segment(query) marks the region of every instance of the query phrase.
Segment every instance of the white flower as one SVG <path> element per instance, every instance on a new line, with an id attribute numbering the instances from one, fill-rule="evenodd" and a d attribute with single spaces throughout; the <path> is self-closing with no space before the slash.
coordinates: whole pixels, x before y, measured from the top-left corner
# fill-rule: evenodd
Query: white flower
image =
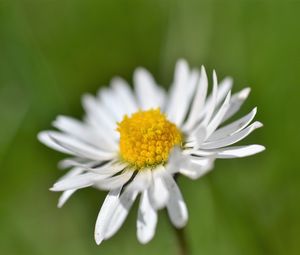
<path id="1" fill-rule="evenodd" d="M 174 175 L 181 174 L 193 179 L 197 179 L 212 169 L 214 159 L 219 158 L 230 158 L 250 156 L 265 149 L 262 145 L 231 146 L 244 138 L 257 128 L 263 125 L 259 122 L 251 123 L 256 113 L 256 107 L 245 116 L 227 125 L 220 127 L 223 123 L 237 112 L 251 90 L 247 88 L 231 96 L 232 79 L 226 78 L 218 85 L 216 73 L 213 71 L 213 87 L 211 95 L 207 97 L 208 79 L 204 68 L 190 70 L 185 60 L 179 60 L 176 66 L 173 84 L 168 94 L 158 85 L 148 71 L 139 67 L 134 74 L 134 91 L 132 91 L 126 82 L 119 78 L 113 79 L 109 88 L 101 89 L 96 97 L 89 95 L 83 95 L 83 106 L 86 112 L 83 122 L 64 116 L 59 116 L 52 125 L 61 131 L 43 131 L 38 136 L 39 140 L 51 148 L 73 156 L 60 162 L 61 168 L 72 168 L 69 172 L 54 184 L 51 191 L 62 191 L 58 206 L 60 207 L 79 189 L 91 186 L 103 190 L 109 191 L 98 215 L 95 230 L 95 239 L 98 244 L 114 235 L 122 225 L 132 205 L 141 193 L 137 223 L 137 238 L 142 243 L 147 243 L 154 235 L 157 222 L 157 211 L 166 207 L 171 221 L 175 227 L 180 228 L 186 224 L 188 217 L 187 208 L 180 191 L 174 179 Z"/>

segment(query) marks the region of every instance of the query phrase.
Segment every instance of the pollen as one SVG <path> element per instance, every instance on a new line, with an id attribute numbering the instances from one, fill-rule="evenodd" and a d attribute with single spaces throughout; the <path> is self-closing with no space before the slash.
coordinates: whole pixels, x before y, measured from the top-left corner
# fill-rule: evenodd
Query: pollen
<path id="1" fill-rule="evenodd" d="M 166 116 L 158 109 L 152 109 L 145 111 L 139 111 L 129 116 L 125 115 L 122 121 L 118 123 L 117 131 L 120 133 L 120 155 L 122 159 L 132 165 L 136 166 L 137 168 L 141 168 L 149 166 L 153 166 L 167 162 L 171 149 L 176 145 L 181 145 L 182 139 L 181 133 L 176 125 L 167 120 Z"/>

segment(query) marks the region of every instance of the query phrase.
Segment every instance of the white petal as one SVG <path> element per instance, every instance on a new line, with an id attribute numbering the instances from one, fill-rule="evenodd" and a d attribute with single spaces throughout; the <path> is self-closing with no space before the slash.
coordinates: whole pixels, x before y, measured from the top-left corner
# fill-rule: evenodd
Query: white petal
<path id="1" fill-rule="evenodd" d="M 94 96 L 87 94 L 86 94 L 82 96 L 82 104 L 87 114 L 87 119 L 89 123 L 96 127 L 103 132 L 108 135 L 115 137 L 115 133 L 116 122 L 111 113 L 107 111 L 106 110 L 102 103 L 98 102 L 96 98 Z"/>
<path id="2" fill-rule="evenodd" d="M 117 145 L 115 141 L 110 137 L 98 131 L 98 132 L 91 127 L 73 118 L 66 116 L 58 116 L 54 122 L 53 121 L 53 126 L 68 134 L 73 136 L 102 149 L 108 151 L 114 151 L 117 149 Z"/>
<path id="3" fill-rule="evenodd" d="M 188 138 L 194 140 L 194 149 L 196 149 L 200 148 L 205 139 L 207 135 L 207 128 L 201 125 L 194 131 L 194 134 L 190 137 L 192 138 Z"/>
<path id="4" fill-rule="evenodd" d="M 107 160 L 111 159 L 115 157 L 115 153 L 101 151 L 101 150 L 78 140 L 65 134 L 53 131 L 48 131 L 47 133 L 49 137 L 49 138 L 53 140 L 53 142 L 66 149 L 66 151 L 67 149 L 69 154 L 75 155 L 81 157 L 88 158 L 94 160 Z"/>
<path id="5" fill-rule="evenodd" d="M 128 164 L 126 163 L 114 162 L 112 161 L 102 166 L 91 168 L 93 169 L 87 169 L 95 173 L 102 174 L 108 174 L 112 175 L 116 174 L 121 171 L 128 167 Z"/>
<path id="6" fill-rule="evenodd" d="M 62 191 L 74 189 L 78 189 L 87 187 L 91 186 L 96 182 L 106 177 L 105 175 L 101 175 L 92 173 L 85 173 L 83 174 L 82 174 L 66 178 L 55 183 L 51 189 L 49 190 L 54 191 Z"/>
<path id="7" fill-rule="evenodd" d="M 120 187 L 122 186 L 129 181 L 134 172 L 130 170 L 124 170 L 124 172 L 118 175 L 103 179 L 96 182 L 95 181 L 95 186 L 100 189 L 107 190 L 115 189 Z"/>
<path id="8" fill-rule="evenodd" d="M 165 110 L 167 100 L 166 97 L 167 99 L 167 94 L 164 88 L 160 86 L 155 87 L 157 88 L 157 100 L 162 111 L 164 112 Z"/>
<path id="9" fill-rule="evenodd" d="M 190 73 L 188 65 L 186 61 L 184 60 L 179 60 L 176 65 L 174 76 L 174 84 L 171 88 L 170 95 L 170 97 L 166 111 L 169 120 L 170 120 L 176 124 L 179 120 L 178 115 L 178 113 L 182 111 L 181 106 L 182 108 L 182 100 L 184 100 L 188 96 L 189 84 L 188 82 L 190 77 L 189 75 Z M 179 114 L 179 117 L 182 118 L 181 114 Z"/>
<path id="10" fill-rule="evenodd" d="M 162 172 L 162 176 L 164 176 L 166 174 L 174 174 L 178 172 L 180 168 L 183 163 L 183 157 L 182 150 L 178 147 L 177 146 L 173 148 L 173 149 L 170 153 L 167 165 L 165 167 L 165 171 Z"/>
<path id="11" fill-rule="evenodd" d="M 181 168 L 179 172 L 189 178 L 193 179 L 197 179 L 199 178 L 211 170 L 212 170 L 213 166 L 213 159 L 209 158 L 202 158 L 204 159 L 200 159 L 196 160 L 197 159 L 187 161 L 185 165 Z"/>
<path id="12" fill-rule="evenodd" d="M 197 91 L 192 103 L 191 110 L 190 115 L 189 113 L 188 119 L 183 128 L 185 130 L 189 130 L 196 124 L 199 119 L 199 116 L 201 112 L 204 105 L 207 93 L 208 81 L 205 69 L 202 65 L 201 69 L 200 78 L 198 84 Z"/>
<path id="13" fill-rule="evenodd" d="M 73 159 L 66 159 L 60 162 L 60 166 L 65 167 L 71 167 L 69 166 L 75 167 L 79 167 L 87 171 L 89 171 L 98 174 L 102 174 L 113 175 L 125 169 L 128 165 L 127 163 L 121 163 L 113 161 L 98 162 L 92 161 L 94 162 L 82 163 L 77 161 Z M 100 166 L 96 166 L 99 165 L 100 163 Z"/>
<path id="14" fill-rule="evenodd" d="M 103 241 L 105 233 L 106 230 L 112 215 L 114 212 L 116 207 L 119 202 L 119 196 L 121 189 L 117 189 L 109 192 L 105 199 L 103 204 L 102 205 L 98 215 L 95 227 L 95 240 L 98 245 Z"/>
<path id="15" fill-rule="evenodd" d="M 251 88 L 246 88 L 241 91 L 237 93 L 234 94 L 231 99 L 230 104 L 229 110 L 227 112 L 222 122 L 224 122 L 232 116 L 239 110 L 241 106 L 247 98 L 251 90 L 249 89 Z"/>
<path id="16" fill-rule="evenodd" d="M 229 147 L 222 149 L 216 151 L 216 156 L 214 157 L 221 158 L 238 158 L 250 156 L 256 154 L 265 150 L 265 147 L 261 145 L 249 145 L 245 146 L 239 146 Z"/>
<path id="17" fill-rule="evenodd" d="M 230 92 L 229 92 L 223 104 L 213 118 L 208 125 L 206 131 L 207 131 L 206 136 L 206 138 L 210 136 L 220 124 L 227 111 L 229 107 L 230 95 L 231 95 Z"/>
<path id="18" fill-rule="evenodd" d="M 58 208 L 61 208 L 67 201 L 77 190 L 78 189 L 71 189 L 73 190 L 68 190 L 63 192 L 61 196 L 59 197 L 58 206 L 57 204 Z"/>
<path id="19" fill-rule="evenodd" d="M 112 211 L 110 214 L 108 219 L 106 219 L 106 225 L 101 227 L 100 230 L 102 231 L 96 231 L 97 234 L 98 232 L 98 240 L 107 239 L 109 238 L 117 232 L 122 225 L 126 218 L 131 207 L 137 196 L 138 192 L 138 191 L 133 188 L 132 185 L 133 185 L 131 181 L 125 188 L 123 192 L 118 199 L 115 200 L 115 205 L 114 203 Z"/>
<path id="20" fill-rule="evenodd" d="M 164 182 L 163 181 L 161 177 L 154 177 L 153 180 L 153 182 L 149 189 L 149 198 L 151 202 L 151 203 L 155 209 L 162 209 L 166 204 L 169 198 L 169 194 Z"/>
<path id="21" fill-rule="evenodd" d="M 127 109 L 123 106 L 120 100 L 118 100 L 118 98 L 115 92 L 111 88 L 107 89 L 108 88 L 103 88 L 98 91 L 98 98 L 99 102 L 101 102 L 106 109 L 113 116 L 115 121 L 117 122 L 122 120 L 124 115 L 127 113 Z"/>
<path id="22" fill-rule="evenodd" d="M 233 84 L 233 79 L 230 77 L 225 77 L 219 84 L 217 100 L 217 104 L 219 105 L 224 99 L 227 95 L 231 89 Z"/>
<path id="23" fill-rule="evenodd" d="M 74 167 L 69 171 L 61 177 L 60 177 L 58 181 L 59 181 L 72 177 L 79 175 L 84 172 L 84 169 L 80 167 L 74 166 L 76 167 Z"/>
<path id="24" fill-rule="evenodd" d="M 180 191 L 175 181 L 172 176 L 165 175 L 164 178 L 165 183 L 169 191 L 170 197 L 169 195 L 169 200 L 167 204 L 167 209 L 170 219 L 172 223 L 175 227 L 180 228 L 184 227 L 186 225 L 188 218 L 188 214 L 187 210 L 186 205 L 183 199 Z"/>
<path id="25" fill-rule="evenodd" d="M 112 87 L 119 98 L 122 102 L 126 109 L 128 115 L 129 115 L 137 111 L 138 110 L 138 106 L 135 98 L 132 91 L 126 81 L 118 77 L 116 78 L 115 78 L 111 81 Z"/>
<path id="26" fill-rule="evenodd" d="M 63 192 L 61 196 L 59 198 L 58 204 L 58 208 L 61 208 L 67 201 L 77 190 L 78 189 L 74 189 L 72 190 L 68 190 Z M 75 167 L 62 177 L 58 180 L 63 180 L 73 176 L 76 176 L 82 173 L 83 171 L 83 169 L 78 167 Z"/>
<path id="27" fill-rule="evenodd" d="M 226 77 L 219 83 L 218 88 L 215 106 L 216 109 L 219 106 L 226 96 L 230 90 L 232 86 L 233 82 L 232 78 L 228 77 Z M 204 106 L 203 110 L 199 115 L 198 119 L 200 120 L 204 115 L 206 115 L 209 110 L 213 99 L 213 95 L 209 95 Z"/>
<path id="28" fill-rule="evenodd" d="M 144 169 L 138 172 L 130 184 L 127 188 L 128 189 L 130 189 L 138 191 L 142 191 L 148 189 L 149 185 L 150 186 L 152 179 L 152 173 L 149 167 Z"/>
<path id="29" fill-rule="evenodd" d="M 153 78 L 151 74 L 146 70 L 143 68 L 137 68 L 135 72 L 134 73 L 134 85 L 139 104 L 140 108 L 143 110 L 147 110 L 153 108 L 157 108 L 161 106 L 160 96 L 158 96 L 158 89 L 156 83 Z"/>
<path id="30" fill-rule="evenodd" d="M 70 154 L 70 151 L 66 149 L 60 145 L 55 142 L 54 142 L 52 138 L 50 138 L 48 131 L 43 131 L 38 134 L 38 139 L 40 142 L 53 149 L 59 151 L 63 153 Z"/>
<path id="31" fill-rule="evenodd" d="M 54 122 L 53 121 L 53 126 L 61 130 L 62 131 L 78 137 L 78 136 L 81 137 L 85 132 L 88 127 L 85 126 L 85 124 L 71 117 L 65 116 L 58 116 Z M 86 137 L 84 136 L 81 138 L 85 139 Z"/>
<path id="32" fill-rule="evenodd" d="M 215 71 L 213 71 L 213 88 L 211 100 L 209 104 L 206 105 L 208 105 L 208 109 L 204 117 L 204 119 L 202 123 L 203 125 L 207 125 L 211 119 L 212 116 L 214 112 L 217 105 L 218 86 L 217 76 Z"/>
<path id="33" fill-rule="evenodd" d="M 145 244 L 149 242 L 153 237 L 154 236 L 157 222 L 157 213 L 150 203 L 147 190 L 146 190 L 141 194 L 140 204 L 138 212 L 137 227 L 137 236 L 140 243 Z"/>
<path id="34" fill-rule="evenodd" d="M 214 157 L 216 153 L 216 149 L 212 150 L 203 150 L 197 149 L 199 150 L 189 149 L 185 149 L 184 151 L 185 155 L 189 155 L 199 157 Z"/>
<path id="35" fill-rule="evenodd" d="M 258 122 L 254 122 L 254 123 L 241 131 L 232 135 L 233 136 L 226 137 L 222 139 L 214 141 L 208 142 L 202 144 L 201 149 L 210 149 L 219 148 L 223 147 L 228 146 L 237 142 L 243 139 L 247 136 L 253 131 L 258 128 L 262 127 L 262 123 Z"/>
<path id="36" fill-rule="evenodd" d="M 250 113 L 239 119 L 225 126 L 220 128 L 213 133 L 207 140 L 207 141 L 211 141 L 220 139 L 238 132 L 248 126 L 255 116 L 257 111 L 257 108 L 254 108 Z"/>
<path id="37" fill-rule="evenodd" d="M 125 188 L 124 192 L 121 194 L 118 200 L 117 205 L 114 209 L 114 211 L 112 215 L 111 213 L 111 217 L 104 236 L 105 239 L 108 239 L 116 233 L 120 228 L 124 222 L 128 214 L 131 207 L 137 196 L 138 192 L 128 189 Z"/>
<path id="38" fill-rule="evenodd" d="M 73 158 L 67 158 L 60 161 L 58 165 L 59 168 L 64 169 L 72 167 L 80 167 L 86 170 L 92 168 L 92 167 L 101 163 L 108 162 L 104 164 L 109 164 L 107 163 L 112 161 L 100 161 L 88 160 L 81 158 L 75 157 L 71 157 Z"/>
<path id="39" fill-rule="evenodd" d="M 180 97 L 178 94 L 178 100 L 175 106 L 177 108 L 175 109 L 174 110 L 174 115 L 173 119 L 171 114 L 171 117 L 173 121 L 177 126 L 181 126 L 185 118 L 187 113 L 193 96 L 196 88 L 197 82 L 199 78 L 199 74 L 198 71 L 193 70 L 190 74 L 188 78 L 186 83 L 181 83 L 182 87 L 177 89 L 179 95 L 180 92 Z M 175 115 L 175 110 L 176 110 L 176 114 Z"/>

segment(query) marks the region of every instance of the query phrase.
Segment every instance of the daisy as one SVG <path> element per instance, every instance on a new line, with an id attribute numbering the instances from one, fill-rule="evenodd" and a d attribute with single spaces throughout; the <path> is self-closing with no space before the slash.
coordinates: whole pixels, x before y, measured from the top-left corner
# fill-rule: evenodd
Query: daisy
<path id="1" fill-rule="evenodd" d="M 176 65 L 173 83 L 169 93 L 159 86 L 147 70 L 139 67 L 134 73 L 134 92 L 122 78 L 114 78 L 109 88 L 101 88 L 96 97 L 84 94 L 82 101 L 86 114 L 82 122 L 66 116 L 58 116 L 52 125 L 60 131 L 42 131 L 38 136 L 40 141 L 51 148 L 73 156 L 60 162 L 60 168 L 70 168 L 70 171 L 55 183 L 51 190 L 62 193 L 57 206 L 60 207 L 79 189 L 90 187 L 108 191 L 97 218 L 95 229 L 95 238 L 97 245 L 114 235 L 121 227 L 138 195 L 140 194 L 137 222 L 137 238 L 142 243 L 146 243 L 154 237 L 157 220 L 158 209 L 166 208 L 171 222 L 176 228 L 183 228 L 189 219 L 186 205 L 174 178 L 180 174 L 195 180 L 211 170 L 216 158 L 232 158 L 249 156 L 264 150 L 262 145 L 230 146 L 243 139 L 256 129 L 263 125 L 259 122 L 251 123 L 256 113 L 256 108 L 243 117 L 229 124 L 222 124 L 238 111 L 250 92 L 249 87 L 231 95 L 232 79 L 226 78 L 218 84 L 216 73 L 213 72 L 213 86 L 211 94 L 207 97 L 208 87 L 208 78 L 203 66 L 201 70 L 190 69 L 185 60 L 179 60 Z"/>

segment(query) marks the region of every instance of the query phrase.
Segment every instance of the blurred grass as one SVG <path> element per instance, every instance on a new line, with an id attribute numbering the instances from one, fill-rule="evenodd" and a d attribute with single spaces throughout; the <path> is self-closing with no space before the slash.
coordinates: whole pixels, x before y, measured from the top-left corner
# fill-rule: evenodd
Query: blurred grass
<path id="1" fill-rule="evenodd" d="M 297 159 L 300 139 L 297 133 L 300 125 L 299 114 L 300 48 L 299 19 L 300 1 L 185 1 L 146 1 L 12 0 L 0 0 L 0 160 L 1 177 L 0 194 L 0 254 L 45 254 L 114 254 L 120 251 L 124 254 L 176 254 L 176 244 L 164 212 L 160 213 L 158 228 L 154 240 L 147 246 L 138 245 L 135 235 L 136 210 L 132 210 L 128 219 L 119 233 L 98 248 L 93 241 L 93 230 L 96 217 L 105 193 L 90 189 L 78 192 L 62 210 L 55 207 L 58 195 L 47 190 L 60 174 L 55 164 L 63 156 L 37 143 L 36 137 L 37 131 L 50 128 L 50 123 L 58 113 L 80 117 L 83 113 L 80 104 L 80 95 L 85 92 L 95 92 L 101 84 L 107 84 L 112 76 L 120 75 L 129 80 L 135 67 L 141 65 L 150 69 L 161 84 L 167 85 L 171 81 L 175 60 L 184 56 L 193 66 L 204 64 L 210 72 L 214 67 L 221 78 L 231 74 L 235 80 L 235 92 L 246 85 L 252 86 L 252 93 L 241 113 L 246 113 L 256 104 L 259 110 L 258 117 L 266 126 L 247 139 L 247 143 L 261 143 L 267 146 L 267 152 L 250 158 L 216 162 L 216 170 L 196 182 L 181 178 L 180 182 L 189 210 L 190 217 L 187 231 L 193 254 L 300 254 L 300 228 L 299 213 L 300 177 Z"/>

